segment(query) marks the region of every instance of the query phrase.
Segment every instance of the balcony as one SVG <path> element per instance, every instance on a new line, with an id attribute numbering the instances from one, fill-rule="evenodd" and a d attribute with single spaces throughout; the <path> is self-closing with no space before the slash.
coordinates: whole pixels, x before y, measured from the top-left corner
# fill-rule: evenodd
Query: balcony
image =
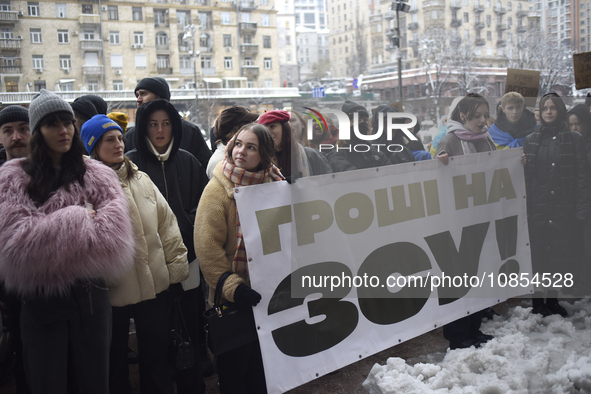
<path id="1" fill-rule="evenodd" d="M 200 52 L 203 53 L 209 53 L 214 52 L 214 48 L 213 46 L 210 46 L 206 47 L 200 47 Z"/>
<path id="2" fill-rule="evenodd" d="M 423 8 L 431 8 L 435 7 L 440 8 L 445 8 L 445 0 L 424 0 L 423 3 Z"/>
<path id="3" fill-rule="evenodd" d="M 214 67 L 210 68 L 201 68 L 201 75 L 205 76 L 209 76 L 216 75 L 216 68 Z"/>
<path id="4" fill-rule="evenodd" d="M 4 74 L 2 75 L 9 74 L 21 74 L 21 66 L 0 66 L 0 74 Z"/>
<path id="5" fill-rule="evenodd" d="M 507 26 L 508 25 L 500 23 L 502 24 L 497 24 L 496 29 L 498 31 L 502 31 L 507 30 Z"/>
<path id="6" fill-rule="evenodd" d="M 257 77 L 259 74 L 259 66 L 251 65 L 244 65 L 242 67 L 244 75 L 248 77 Z"/>
<path id="7" fill-rule="evenodd" d="M 256 32 L 257 28 L 257 23 L 255 22 L 240 22 L 239 28 L 241 33 L 252 33 Z"/>
<path id="8" fill-rule="evenodd" d="M 0 50 L 5 49 L 9 49 L 11 50 L 16 49 L 20 49 L 21 47 L 22 38 L 0 38 Z"/>
<path id="9" fill-rule="evenodd" d="M 195 5 L 204 6 L 210 6 L 210 4 L 209 0 L 195 0 L 194 3 Z"/>
<path id="10" fill-rule="evenodd" d="M 82 25 L 99 25 L 100 23 L 100 16 L 97 14 L 83 14 L 79 15 L 79 23 Z"/>
<path id="11" fill-rule="evenodd" d="M 100 40 L 80 40 L 81 49 L 85 51 L 89 51 L 102 50 L 102 41 Z"/>
<path id="12" fill-rule="evenodd" d="M 179 52 L 186 52 L 191 51 L 191 47 L 188 45 L 179 45 Z"/>
<path id="13" fill-rule="evenodd" d="M 452 0 L 452 1 L 450 6 L 452 10 L 458 10 L 462 8 L 462 6 L 461 2 L 456 0 Z"/>
<path id="14" fill-rule="evenodd" d="M 255 3 L 255 1 L 240 1 L 239 4 L 240 10 L 245 12 L 249 12 L 254 11 L 257 7 Z"/>
<path id="15" fill-rule="evenodd" d="M 396 36 L 396 30 L 394 29 L 389 29 L 385 31 L 384 35 L 387 37 L 391 37 Z"/>
<path id="16" fill-rule="evenodd" d="M 377 23 L 382 21 L 383 16 L 380 12 L 380 14 L 377 14 L 370 16 L 370 23 Z"/>
<path id="17" fill-rule="evenodd" d="M 524 25 L 518 25 L 517 30 L 518 33 L 525 33 L 527 31 L 527 27 Z"/>
<path id="18" fill-rule="evenodd" d="M 257 44 L 241 44 L 241 51 L 243 54 L 254 55 L 258 54 L 259 50 L 259 45 Z"/>
<path id="19" fill-rule="evenodd" d="M 541 11 L 528 11 L 528 18 L 538 19 L 541 18 L 542 14 Z"/>
<path id="20" fill-rule="evenodd" d="M 474 12 L 476 13 L 480 13 L 485 11 L 483 10 L 485 10 L 483 5 L 476 4 L 474 7 Z"/>
<path id="21" fill-rule="evenodd" d="M 397 48 L 397 47 L 391 44 L 387 45 L 384 49 L 387 51 L 391 52 L 396 50 Z"/>
<path id="22" fill-rule="evenodd" d="M 411 22 L 413 23 L 409 23 L 407 27 L 409 31 L 410 30 L 418 30 L 419 26 L 418 22 Z"/>
<path id="23" fill-rule="evenodd" d="M 93 76 L 102 75 L 103 73 L 103 66 L 101 65 L 95 65 L 91 66 L 83 65 L 83 73 L 84 75 Z"/>
<path id="24" fill-rule="evenodd" d="M 383 14 L 384 20 L 393 20 L 395 17 L 395 13 L 393 11 L 389 11 Z"/>
<path id="25" fill-rule="evenodd" d="M 485 26 L 484 22 L 476 22 L 475 25 L 475 29 L 476 29 L 480 30 L 485 28 Z"/>
<path id="26" fill-rule="evenodd" d="M 484 43 L 486 43 L 484 38 L 476 38 L 475 41 L 475 45 L 478 46 L 482 46 L 486 44 Z"/>
<path id="27" fill-rule="evenodd" d="M 11 25 L 18 21 L 19 13 L 18 11 L 0 11 L 0 24 L 11 24 Z"/>
<path id="28" fill-rule="evenodd" d="M 528 11 L 526 10 L 518 10 L 516 15 L 517 15 L 518 18 L 525 17 L 529 16 L 528 15 Z"/>
<path id="29" fill-rule="evenodd" d="M 505 47 L 507 44 L 506 40 L 500 39 L 498 40 L 497 41 L 497 47 Z"/>
<path id="30" fill-rule="evenodd" d="M 170 49 L 170 48 L 169 44 L 156 44 L 155 47 L 156 51 L 169 51 Z"/>
<path id="31" fill-rule="evenodd" d="M 409 46 L 414 48 L 419 46 L 419 40 L 418 40 L 413 39 L 408 41 L 408 46 Z"/>
<path id="32" fill-rule="evenodd" d="M 167 75 L 173 74 L 173 70 L 172 67 L 157 67 L 157 73 L 160 74 L 169 74 Z"/>
<path id="33" fill-rule="evenodd" d="M 170 23 L 168 19 L 164 20 L 161 20 L 161 19 L 154 22 L 154 27 L 162 28 L 171 26 L 170 25 Z"/>
<path id="34" fill-rule="evenodd" d="M 462 20 L 457 18 L 452 18 L 451 23 L 451 27 L 452 27 L 456 28 L 461 26 L 462 24 Z"/>
<path id="35" fill-rule="evenodd" d="M 494 8 L 494 12 L 500 15 L 506 14 L 507 12 L 506 8 L 498 6 L 495 6 Z"/>

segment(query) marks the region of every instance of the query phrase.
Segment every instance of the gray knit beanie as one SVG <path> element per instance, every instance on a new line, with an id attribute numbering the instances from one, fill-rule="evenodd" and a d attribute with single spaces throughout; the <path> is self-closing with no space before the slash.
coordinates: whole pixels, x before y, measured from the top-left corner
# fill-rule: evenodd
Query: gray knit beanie
<path id="1" fill-rule="evenodd" d="M 57 95 L 50 92 L 44 89 L 41 89 L 40 94 L 35 97 L 31 102 L 29 109 L 30 125 L 31 132 L 34 132 L 40 124 L 41 120 L 48 115 L 59 112 L 67 112 L 71 114 L 74 119 L 74 114 L 72 108 L 69 103 Z"/>

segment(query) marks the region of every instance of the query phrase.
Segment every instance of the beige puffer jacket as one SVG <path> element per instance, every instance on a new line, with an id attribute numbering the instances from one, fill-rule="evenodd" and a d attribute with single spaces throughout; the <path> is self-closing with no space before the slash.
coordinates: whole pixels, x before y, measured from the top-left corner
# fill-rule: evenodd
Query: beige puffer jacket
<path id="1" fill-rule="evenodd" d="M 123 189 L 128 199 L 136 246 L 134 267 L 123 276 L 114 286 L 110 286 L 109 293 L 113 306 L 124 306 L 155 298 L 157 294 L 167 289 L 170 284 L 177 283 L 188 277 L 189 269 L 187 258 L 187 251 L 182 239 L 176 218 L 165 199 L 151 180 L 148 175 L 138 170 L 130 181 L 125 180 L 126 169 L 124 164 L 117 171 Z"/>

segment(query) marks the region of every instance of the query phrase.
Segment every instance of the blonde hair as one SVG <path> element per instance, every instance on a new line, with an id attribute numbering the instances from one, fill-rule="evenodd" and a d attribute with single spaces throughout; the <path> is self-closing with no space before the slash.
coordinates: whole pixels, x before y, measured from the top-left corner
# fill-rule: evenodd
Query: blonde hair
<path id="1" fill-rule="evenodd" d="M 501 105 L 503 108 L 508 104 L 511 102 L 513 103 L 520 104 L 524 104 L 525 101 L 523 96 L 520 93 L 516 92 L 507 92 L 501 99 Z"/>

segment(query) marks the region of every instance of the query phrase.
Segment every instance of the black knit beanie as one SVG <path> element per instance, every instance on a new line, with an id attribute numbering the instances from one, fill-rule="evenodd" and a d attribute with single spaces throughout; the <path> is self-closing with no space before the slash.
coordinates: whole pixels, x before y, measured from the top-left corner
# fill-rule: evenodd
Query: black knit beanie
<path id="1" fill-rule="evenodd" d="M 6 123 L 18 121 L 22 121 L 29 122 L 29 112 L 27 108 L 17 105 L 13 105 L 5 108 L 0 112 L 0 126 Z"/>
<path id="2" fill-rule="evenodd" d="M 96 95 L 87 95 L 86 97 L 92 102 L 98 114 L 102 114 L 106 115 L 107 114 L 108 106 L 107 102 L 101 97 Z"/>
<path id="3" fill-rule="evenodd" d="M 364 115 L 369 117 L 368 113 L 365 107 L 359 104 L 348 100 L 343 103 L 342 110 L 349 118 L 352 118 L 354 113 L 357 112 L 361 115 L 364 114 Z"/>
<path id="4" fill-rule="evenodd" d="M 170 101 L 171 96 L 169 86 L 165 79 L 161 77 L 148 77 L 140 80 L 136 86 L 134 93 L 137 93 L 138 90 L 143 89 L 155 94 L 160 98 Z"/>
<path id="5" fill-rule="evenodd" d="M 85 95 L 78 98 L 73 102 L 71 104 L 72 109 L 77 113 L 83 116 L 88 120 L 99 113 L 93 102 L 93 101 L 90 97 L 94 97 L 89 95 Z M 94 96 L 95 97 L 99 96 Z"/>

